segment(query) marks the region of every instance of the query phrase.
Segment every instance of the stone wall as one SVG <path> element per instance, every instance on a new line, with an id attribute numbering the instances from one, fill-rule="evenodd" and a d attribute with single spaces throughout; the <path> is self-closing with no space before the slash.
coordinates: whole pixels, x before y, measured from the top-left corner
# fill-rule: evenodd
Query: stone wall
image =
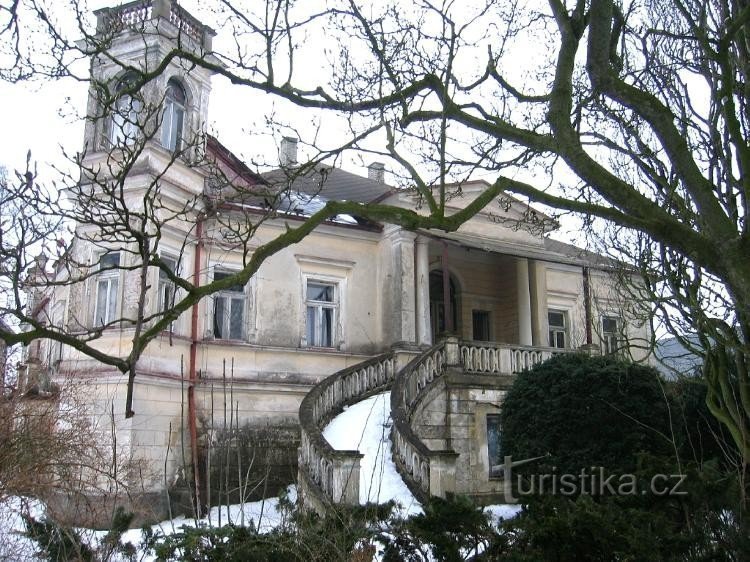
<path id="1" fill-rule="evenodd" d="M 450 370 L 440 381 L 427 391 L 426 396 L 415 409 L 411 424 L 417 434 L 430 449 L 451 449 L 459 454 L 455 466 L 456 493 L 467 494 L 484 503 L 502 501 L 503 480 L 490 478 L 487 443 L 487 415 L 499 413 L 506 392 L 513 380 L 513 376 L 481 375 L 466 374 L 459 370 Z"/>
<path id="2" fill-rule="evenodd" d="M 447 421 L 448 404 L 446 399 L 445 384 L 440 380 L 425 391 L 426 395 L 416 406 L 412 415 L 411 426 L 415 432 L 426 446 L 432 450 L 444 450 L 448 448 L 450 433 Z"/>
<path id="3" fill-rule="evenodd" d="M 236 430 L 219 432 L 215 438 L 215 442 L 208 450 L 204 449 L 201 456 L 206 464 L 207 483 L 206 490 L 210 497 L 211 504 L 226 503 L 230 504 L 276 496 L 288 486 L 296 481 L 297 469 L 297 452 L 300 441 L 300 434 L 298 425 L 278 425 L 258 426 L 246 425 Z"/>

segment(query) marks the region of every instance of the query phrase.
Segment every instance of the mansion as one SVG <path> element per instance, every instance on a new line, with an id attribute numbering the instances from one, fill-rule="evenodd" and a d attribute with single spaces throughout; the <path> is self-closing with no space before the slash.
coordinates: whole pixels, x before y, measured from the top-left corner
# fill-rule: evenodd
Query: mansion
<path id="1" fill-rule="evenodd" d="M 131 398 L 133 416 L 123 416 L 128 376 L 70 347 L 48 342 L 31 346 L 24 375 L 28 382 L 74 380 L 83 393 L 102 439 L 114 437 L 124 456 L 140 467 L 127 475 L 134 490 L 128 500 L 144 518 L 160 519 L 180 486 L 197 490 L 204 504 L 221 492 L 217 443 L 240 443 L 239 434 L 247 436 L 243 460 L 231 463 L 231 471 L 253 474 L 252 495 L 271 494 L 296 479 L 304 501 L 321 510 L 330 502 L 357 502 L 358 452 L 333 450 L 321 435 L 322 428 L 341 408 L 375 392 L 392 388 L 393 456 L 408 485 L 422 495 L 460 492 L 488 500 L 502 494 L 502 484 L 493 468 L 497 463 L 498 413 L 512 374 L 558 352 L 630 353 L 637 360 L 646 359 L 652 333 L 619 285 L 630 274 L 613 261 L 550 238 L 555 222 L 508 195 L 483 209 L 455 232 L 409 229 L 343 214 L 322 223 L 300 241 L 269 256 L 245 285 L 229 285 L 195 303 L 155 337 L 139 358 Z M 169 273 L 200 287 L 242 270 L 255 249 L 301 224 L 327 201 L 374 203 L 422 212 L 418 194 L 386 185 L 383 164 L 375 162 L 358 174 L 322 164 L 298 170 L 296 139 L 280 140 L 280 169 L 263 175 L 253 171 L 216 138 L 205 134 L 212 72 L 202 67 L 182 67 L 176 58 L 138 97 L 130 90 L 135 78 L 122 65 L 152 69 L 177 40 L 210 57 L 213 32 L 171 1 L 156 0 L 97 11 L 101 34 L 118 25 L 111 49 L 118 56 L 93 60 L 92 73 L 120 94 L 110 116 L 87 121 L 84 143 L 82 186 L 112 169 L 113 158 L 125 160 L 138 135 L 153 126 L 122 183 L 122 203 L 134 212 L 150 207 L 156 188 L 164 217 L 151 243 L 163 266 L 143 268 L 135 241 L 97 236 L 95 223 L 80 223 L 68 255 L 91 268 L 82 282 L 60 283 L 34 298 L 41 317 L 70 333 L 97 333 L 93 346 L 109 355 L 128 355 L 135 331 L 133 318 L 147 317 L 146 327 L 179 299 L 182 290 Z M 489 185 L 482 181 L 469 181 L 454 187 L 446 212 L 460 211 Z M 59 282 L 71 274 L 64 257 L 40 266 Z M 158 120 L 136 126 L 150 104 L 160 107 Z M 93 90 L 88 113 L 102 113 Z M 241 241 L 244 221 L 252 221 L 252 235 Z M 189 144 L 189 158 L 174 156 Z"/>

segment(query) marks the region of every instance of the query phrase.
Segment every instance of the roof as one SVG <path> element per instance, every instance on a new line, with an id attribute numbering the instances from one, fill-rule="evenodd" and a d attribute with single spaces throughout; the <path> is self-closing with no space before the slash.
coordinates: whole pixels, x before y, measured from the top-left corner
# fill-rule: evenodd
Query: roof
<path id="1" fill-rule="evenodd" d="M 237 176 L 249 184 L 265 184 L 265 181 L 261 175 L 253 171 L 239 158 L 229 149 L 215 137 L 211 135 L 207 135 L 207 149 L 208 153 L 214 156 L 236 173 Z"/>
<path id="2" fill-rule="evenodd" d="M 545 249 L 556 254 L 561 255 L 583 265 L 607 267 L 622 267 L 623 264 L 613 259 L 598 253 L 587 250 L 571 244 L 562 242 L 548 237 L 543 238 Z"/>
<path id="3" fill-rule="evenodd" d="M 389 192 L 391 188 L 381 183 L 330 166 L 319 164 L 309 173 L 302 175 L 287 174 L 285 170 L 277 170 L 263 174 L 256 173 L 217 139 L 209 134 L 207 148 L 216 166 L 216 177 L 207 183 L 207 194 L 221 207 L 253 210 L 264 213 L 272 209 L 289 217 L 308 217 L 323 208 L 328 200 L 346 200 L 367 203 Z M 344 214 L 329 218 L 326 223 L 372 229 L 381 227 L 372 221 Z"/>
<path id="4" fill-rule="evenodd" d="M 487 252 L 516 257 L 521 257 L 554 263 L 571 265 L 610 268 L 621 264 L 605 256 L 568 244 L 544 237 L 542 246 L 533 246 L 501 240 L 482 238 L 475 235 L 458 232 L 446 232 L 420 229 L 418 233 L 440 240 L 467 248 L 476 249 Z"/>
<path id="5" fill-rule="evenodd" d="M 283 188 L 291 187 L 292 191 L 332 201 L 350 201 L 362 203 L 369 203 L 378 201 L 394 190 L 387 184 L 334 167 L 324 164 L 317 164 L 309 171 L 294 168 L 286 169 L 277 169 L 263 174 L 263 178 L 272 185 Z"/>

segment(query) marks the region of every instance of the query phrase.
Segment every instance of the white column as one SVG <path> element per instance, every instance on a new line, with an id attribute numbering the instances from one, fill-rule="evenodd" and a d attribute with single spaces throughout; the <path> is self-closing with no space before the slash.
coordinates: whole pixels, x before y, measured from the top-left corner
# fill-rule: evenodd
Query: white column
<path id="1" fill-rule="evenodd" d="M 424 345 L 428 346 L 432 344 L 429 293 L 429 239 L 423 236 L 419 236 L 416 241 L 416 318 L 417 340 L 418 345 Z"/>
<path id="2" fill-rule="evenodd" d="M 519 331 L 519 344 L 531 346 L 533 341 L 532 336 L 532 321 L 531 300 L 529 280 L 529 266 L 527 258 L 516 258 L 517 284 L 518 325 Z"/>
<path id="3" fill-rule="evenodd" d="M 392 246 L 392 275 L 391 296 L 392 310 L 385 313 L 391 315 L 390 339 L 394 343 L 416 344 L 415 307 L 415 293 L 414 246 L 415 234 L 398 228 L 396 228 L 387 234 Z"/>
<path id="4" fill-rule="evenodd" d="M 534 346 L 548 346 L 547 334 L 548 330 L 547 311 L 546 280 L 546 272 L 544 262 L 537 260 L 529 260 L 530 288 L 532 319 L 532 337 Z"/>

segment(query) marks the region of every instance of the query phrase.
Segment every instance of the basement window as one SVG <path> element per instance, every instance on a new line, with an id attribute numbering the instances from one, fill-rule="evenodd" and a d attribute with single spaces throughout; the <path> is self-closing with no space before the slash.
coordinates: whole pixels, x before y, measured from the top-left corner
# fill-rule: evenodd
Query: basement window
<path id="1" fill-rule="evenodd" d="M 486 418 L 489 473 L 489 478 L 502 478 L 502 473 L 503 458 L 502 445 L 501 418 L 500 414 L 487 414 Z"/>

